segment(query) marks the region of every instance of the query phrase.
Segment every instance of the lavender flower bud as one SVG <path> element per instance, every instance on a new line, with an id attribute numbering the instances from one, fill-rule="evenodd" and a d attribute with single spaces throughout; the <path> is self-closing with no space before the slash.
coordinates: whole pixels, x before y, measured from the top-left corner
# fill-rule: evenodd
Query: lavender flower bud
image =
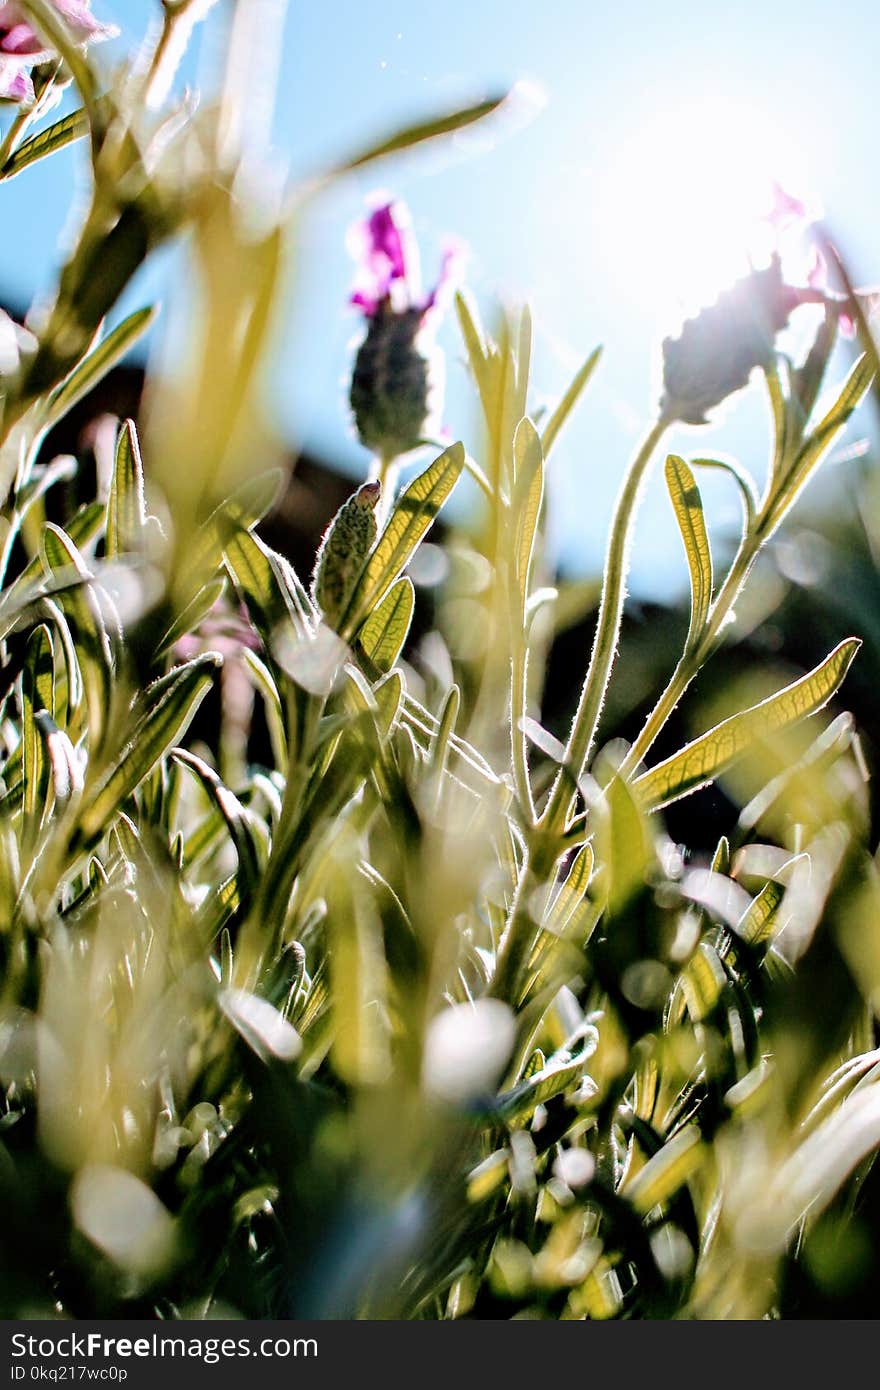
<path id="1" fill-rule="evenodd" d="M 359 438 L 364 445 L 377 455 L 393 458 L 414 448 L 424 435 L 430 411 L 431 382 L 430 357 L 420 350 L 417 339 L 422 327 L 422 310 L 412 308 L 396 313 L 389 308 L 381 308 L 369 319 L 367 334 L 356 355 L 350 390 L 350 401 Z"/>
<path id="2" fill-rule="evenodd" d="M 343 504 L 330 524 L 318 550 L 312 584 L 313 596 L 327 624 L 333 627 L 343 615 L 363 566 L 377 536 L 375 512 L 381 492 L 378 482 L 369 482 L 364 484 Z"/>
<path id="3" fill-rule="evenodd" d="M 350 390 L 350 401 L 359 438 L 370 451 L 388 461 L 414 448 L 430 429 L 429 422 L 437 410 L 442 384 L 442 358 L 432 343 L 433 329 L 454 276 L 458 255 L 452 247 L 447 250 L 437 285 L 425 296 L 419 288 L 418 251 L 411 235 L 407 210 L 397 202 L 378 206 L 369 217 L 353 229 L 351 242 L 359 266 L 352 300 L 366 320 L 366 335 L 356 354 Z"/>

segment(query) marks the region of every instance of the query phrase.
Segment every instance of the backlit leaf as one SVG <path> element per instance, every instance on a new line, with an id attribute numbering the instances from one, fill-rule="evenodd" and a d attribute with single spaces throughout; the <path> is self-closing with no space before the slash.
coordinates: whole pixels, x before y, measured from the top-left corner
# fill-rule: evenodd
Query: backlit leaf
<path id="1" fill-rule="evenodd" d="M 805 676 L 751 708 L 730 717 L 637 779 L 634 785 L 640 804 L 653 809 L 659 808 L 710 783 L 754 743 L 815 713 L 827 703 L 841 684 L 861 643 L 858 639 L 850 638 L 839 644 L 819 666 Z"/>

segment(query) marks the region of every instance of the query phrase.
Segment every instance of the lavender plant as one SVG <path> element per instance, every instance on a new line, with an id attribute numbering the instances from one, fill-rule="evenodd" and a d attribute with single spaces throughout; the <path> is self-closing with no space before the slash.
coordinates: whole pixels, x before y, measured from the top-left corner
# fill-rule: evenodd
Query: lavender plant
<path id="1" fill-rule="evenodd" d="M 837 1205 L 856 1202 L 880 1136 L 874 1036 L 878 917 L 862 761 L 850 717 L 823 718 L 859 646 L 850 638 L 810 672 L 767 694 L 746 670 L 736 706 L 675 754 L 644 766 L 670 715 L 722 643 L 754 564 L 871 385 L 873 346 L 819 406 L 840 315 L 860 307 L 823 290 L 786 285 L 778 261 L 729 290 L 664 345 L 664 390 L 656 421 L 624 477 L 611 528 L 594 643 L 565 745 L 541 727 L 542 625 L 557 601 L 543 551 L 545 466 L 599 359 L 593 352 L 552 414 L 531 413 L 529 313 L 507 316 L 489 337 L 462 295 L 458 322 L 486 424 L 482 446 L 444 448 L 398 493 L 395 466 L 429 431 L 433 296 L 420 297 L 399 208 L 374 209 L 366 228 L 365 340 L 356 355 L 350 402 L 376 466 L 328 528 L 309 588 L 256 530 L 279 489 L 260 393 L 283 262 L 283 219 L 244 208 L 236 53 L 215 107 L 167 106 L 171 67 L 202 5 L 166 0 L 158 40 L 109 80 L 82 41 L 97 34 L 87 10 L 47 0 L 3 6 L 0 77 L 13 110 L 0 156 L 0 183 L 79 137 L 90 144 L 92 198 L 48 312 L 23 327 L 5 320 L 2 390 L 2 796 L 0 800 L 0 1306 L 5 1314 L 201 1317 L 227 1308 L 252 1317 L 744 1317 L 784 1312 L 784 1273 Z M 665 474 L 690 576 L 691 617 L 683 650 L 635 742 L 624 748 L 599 724 L 617 653 L 633 524 L 643 479 L 673 421 L 697 421 L 759 371 L 772 405 L 771 467 L 763 496 L 738 464 L 669 455 Z M 193 340 L 183 368 L 151 382 L 143 430 L 121 423 L 106 489 L 57 525 L 45 507 L 72 464 L 44 455 L 45 436 L 132 346 L 152 318 L 145 309 L 106 332 L 103 321 L 152 249 L 185 234 L 194 263 Z M 461 652 L 447 603 L 432 642 L 447 642 L 453 681 L 419 681 L 408 644 L 416 597 L 406 568 L 464 472 L 477 481 L 483 517 L 453 543 L 485 576 L 468 598 L 480 640 Z M 742 809 L 708 864 L 666 836 L 662 809 L 719 778 Z M 695 471 L 723 466 L 743 498 L 742 536 L 721 580 L 716 578 Z M 398 134 L 349 161 L 347 170 L 488 114 L 492 101 Z M 780 355 L 775 338 L 791 313 L 820 301 L 825 316 L 803 363 Z M 82 107 L 45 126 L 53 92 L 71 78 Z M 265 717 L 272 757 L 259 766 L 247 724 L 255 701 Z M 197 717 L 222 672 L 223 714 L 216 737 Z"/>

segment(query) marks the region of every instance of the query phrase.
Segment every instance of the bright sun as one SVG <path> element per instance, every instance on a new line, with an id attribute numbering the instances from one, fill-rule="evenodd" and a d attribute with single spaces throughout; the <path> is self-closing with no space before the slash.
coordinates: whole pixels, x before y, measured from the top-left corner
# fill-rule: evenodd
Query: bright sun
<path id="1" fill-rule="evenodd" d="M 774 182 L 802 199 L 809 186 L 803 151 L 779 130 L 747 107 L 737 109 L 707 100 L 665 107 L 649 118 L 615 149 L 608 167 L 591 180 L 591 196 L 598 196 L 599 230 L 612 263 L 624 268 L 628 294 L 658 312 L 690 312 L 714 300 L 720 290 L 748 271 L 750 262 L 765 263 L 774 245 L 774 231 L 766 216 L 772 207 Z"/>

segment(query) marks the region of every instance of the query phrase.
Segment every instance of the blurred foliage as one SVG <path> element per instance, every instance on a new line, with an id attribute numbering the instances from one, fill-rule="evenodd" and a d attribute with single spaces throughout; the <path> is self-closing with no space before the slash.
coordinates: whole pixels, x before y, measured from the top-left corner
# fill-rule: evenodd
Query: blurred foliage
<path id="1" fill-rule="evenodd" d="M 828 1308 L 874 1271 L 871 1164 L 880 1138 L 880 935 L 870 793 L 856 720 L 825 714 L 865 636 L 870 673 L 876 662 L 875 508 L 839 517 L 847 540 L 823 542 L 827 568 L 809 584 L 791 555 L 818 553 L 800 532 L 775 533 L 871 384 L 872 345 L 844 383 L 825 381 L 840 306 L 829 300 L 805 362 L 793 365 L 753 332 L 746 353 L 723 328 L 724 298 L 681 341 L 659 415 L 625 476 L 612 526 L 591 655 L 564 743 L 540 719 L 550 645 L 591 596 L 554 587 L 543 550 L 545 463 L 599 361 L 594 351 L 549 420 L 531 416 L 529 313 L 506 314 L 488 335 L 465 296 L 458 317 L 485 424 L 482 439 L 425 460 L 397 498 L 370 481 L 340 510 L 322 545 L 311 592 L 255 531 L 280 486 L 260 394 L 286 244 L 279 210 L 250 208 L 236 128 L 236 53 L 220 101 L 197 112 L 155 102 L 187 3 L 169 4 L 157 46 L 108 82 L 37 0 L 25 7 L 68 60 L 84 109 L 35 135 L 19 112 L 0 172 L 6 178 L 76 137 L 91 140 L 92 198 L 50 310 L 26 328 L 5 324 L 2 433 L 2 794 L 0 802 L 0 1308 L 4 1315 L 328 1317 L 749 1318 Z M 764 375 L 773 411 L 772 465 L 764 494 L 731 462 L 668 456 L 665 475 L 690 574 L 691 602 L 672 673 L 660 647 L 627 714 L 627 743 L 610 727 L 630 543 L 643 477 L 689 390 L 708 409 L 754 367 Z M 42 440 L 145 330 L 147 310 L 105 333 L 103 319 L 153 246 L 186 234 L 197 292 L 186 363 L 150 384 L 143 452 L 134 423 L 122 422 L 99 494 L 59 525 L 46 519 L 46 497 L 73 465 L 41 456 Z M 732 615 L 770 557 L 801 585 L 784 600 L 811 639 L 768 660 L 730 645 Z M 434 627 L 412 643 L 413 572 L 432 568 L 423 538 L 465 471 L 480 484 L 481 514 L 437 551 Z M 696 479 L 702 466 L 726 467 L 743 500 L 743 532 L 718 579 Z M 724 790 L 728 832 L 701 855 L 667 831 L 684 800 L 716 782 Z M 382 140 L 347 169 L 489 114 L 490 102 Z M 726 671 L 717 702 L 702 684 L 690 741 L 664 748 L 680 702 L 703 669 Z M 220 685 L 219 728 L 196 738 L 197 708 Z M 718 353 L 687 386 L 689 339 Z M 269 754 L 256 762 L 255 710 L 267 729 Z"/>

